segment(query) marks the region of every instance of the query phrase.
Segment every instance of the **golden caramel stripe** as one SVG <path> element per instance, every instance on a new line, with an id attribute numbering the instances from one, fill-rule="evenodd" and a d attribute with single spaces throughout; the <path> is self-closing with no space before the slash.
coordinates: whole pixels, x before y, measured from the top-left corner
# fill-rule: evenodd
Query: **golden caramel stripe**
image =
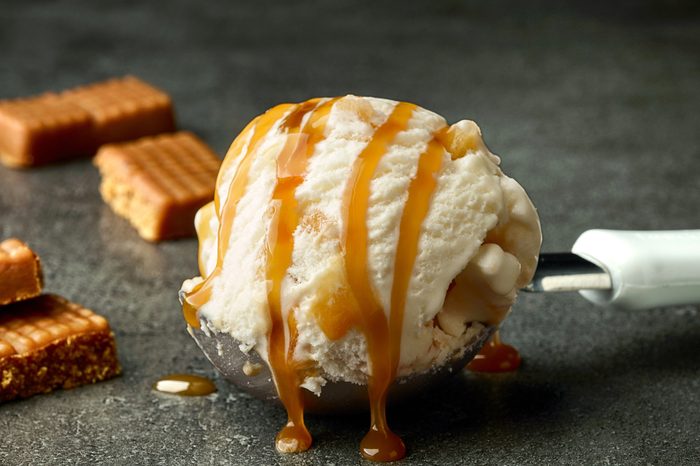
<path id="1" fill-rule="evenodd" d="M 231 233 L 234 223 L 238 203 L 244 194 L 248 184 L 248 175 L 257 151 L 257 145 L 267 133 L 268 134 L 273 125 L 281 118 L 287 108 L 283 106 L 277 106 L 264 114 L 256 126 L 254 133 L 248 145 L 247 151 L 243 156 L 230 185 L 228 195 L 221 213 L 217 213 L 221 219 L 219 230 L 218 266 L 222 268 L 223 262 L 223 257 L 228 249 Z"/>
<path id="2" fill-rule="evenodd" d="M 228 171 L 235 160 L 238 160 L 246 155 L 250 150 L 243 152 L 247 142 L 248 144 L 247 148 L 250 149 L 252 141 L 255 136 L 254 128 L 258 128 L 258 124 L 263 115 L 253 119 L 241 132 L 234 140 L 228 150 L 227 155 L 224 159 L 218 173 L 215 186 L 218 188 L 221 185 L 223 177 Z M 214 199 L 217 215 L 220 211 L 220 201 L 219 190 L 215 188 L 215 197 Z"/>
<path id="3" fill-rule="evenodd" d="M 368 393 L 371 415 L 371 429 L 363 441 L 362 451 L 374 449 L 377 438 L 386 439 L 379 443 L 392 443 L 399 449 L 398 444 L 403 445 L 400 440 L 390 430 L 387 424 L 385 410 L 387 390 L 393 380 L 391 367 L 390 336 L 387 320 L 383 309 L 377 300 L 369 280 L 367 216 L 370 193 L 370 184 L 379 162 L 398 133 L 405 130 L 416 106 L 404 102 L 398 103 L 385 123 L 377 129 L 372 139 L 358 157 L 354 164 L 347 187 L 343 213 L 345 219 L 344 250 L 347 278 L 353 294 L 359 305 L 357 321 L 366 338 L 371 372 L 368 382 Z"/>
<path id="4" fill-rule="evenodd" d="M 276 382 L 278 393 L 288 413 L 288 423 L 277 436 L 278 442 L 296 441 L 299 451 L 304 450 L 311 445 L 311 437 L 304 424 L 302 396 L 300 390 L 300 378 L 291 356 L 297 331 L 293 313 L 286 309 L 282 309 L 282 283 L 292 260 L 294 245 L 294 232 L 299 224 L 298 206 L 295 197 L 297 187 L 303 182 L 309 158 L 313 154 L 316 143 L 324 137 L 325 119 L 337 99 L 331 99 L 319 105 L 319 100 L 312 100 L 300 105 L 298 109 L 286 118 L 280 128 L 289 132 L 285 145 L 277 158 L 277 181 L 272 198 L 273 215 L 268 234 L 268 250 L 266 278 L 271 285 L 268 296 L 271 330 L 269 336 L 269 362 Z M 304 118 L 307 113 L 311 113 L 300 132 L 300 127 Z M 285 312 L 288 316 L 286 328 L 284 319 Z M 288 346 L 285 329 L 290 336 Z"/>
<path id="5" fill-rule="evenodd" d="M 217 188 L 222 181 L 223 177 L 234 161 L 247 156 L 253 153 L 255 148 L 260 141 L 269 131 L 272 126 L 293 106 L 289 104 L 281 104 L 270 109 L 263 114 L 253 119 L 233 141 L 221 166 L 216 181 Z M 217 215 L 220 215 L 220 202 L 218 188 L 215 193 L 215 203 Z M 248 136 L 251 131 L 254 131 L 250 139 Z"/>
<path id="6" fill-rule="evenodd" d="M 432 196 L 437 183 L 436 176 L 441 167 L 444 150 L 442 144 L 434 137 L 428 144 L 426 151 L 421 154 L 415 178 L 411 182 L 408 189 L 408 197 L 402 213 L 399 236 L 394 267 L 394 275 L 391 294 L 390 331 L 392 379 L 396 376 L 400 355 L 403 322 L 408 290 L 417 253 L 422 224 L 428 213 Z"/>
<path id="7" fill-rule="evenodd" d="M 186 321 L 195 328 L 199 328 L 199 321 L 196 311 L 210 299 L 214 280 L 222 271 L 225 254 L 228 249 L 231 233 L 233 229 L 238 203 L 244 194 L 248 184 L 248 175 L 257 150 L 258 145 L 264 136 L 268 134 L 273 126 L 284 114 L 290 107 L 285 105 L 279 105 L 257 118 L 253 134 L 238 166 L 229 187 L 228 195 L 221 210 L 216 209 L 219 220 L 217 262 L 214 271 L 202 282 L 186 295 L 183 305 L 183 311 Z M 236 154 L 232 150 L 238 151 L 238 142 L 240 135 L 233 144 L 229 153 Z M 219 201 L 218 189 L 215 198 L 215 207 Z M 223 173 L 223 166 L 220 171 L 219 176 Z M 244 142 L 241 142 L 241 150 Z"/>
<path id="8" fill-rule="evenodd" d="M 211 225 L 211 219 L 215 213 L 215 206 L 213 200 L 200 208 L 198 212 L 200 218 L 196 218 L 196 229 L 198 240 L 198 265 L 201 278 L 207 278 L 206 273 L 206 265 L 203 259 L 203 247 L 205 239 L 212 236 Z"/>

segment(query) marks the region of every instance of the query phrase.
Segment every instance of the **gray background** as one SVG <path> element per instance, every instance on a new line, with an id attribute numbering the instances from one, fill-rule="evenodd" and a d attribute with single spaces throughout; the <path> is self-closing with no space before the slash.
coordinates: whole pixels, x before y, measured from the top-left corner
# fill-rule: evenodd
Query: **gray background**
<path id="1" fill-rule="evenodd" d="M 56 2 L 0 0 L 0 98 L 17 97 L 132 73 L 167 90 L 174 97 L 180 126 L 197 132 L 221 154 L 245 122 L 277 102 L 348 93 L 382 96 L 417 102 L 454 120 L 467 117 L 479 122 L 492 149 L 503 157 L 503 169 L 525 186 L 540 211 L 546 251 L 567 250 L 583 230 L 596 227 L 629 229 L 700 228 L 700 165 L 698 111 L 700 104 L 700 11 L 695 1 L 586 2 L 416 1 L 164 2 Z M 301 455 L 281 456 L 274 451 L 272 438 L 285 419 L 281 409 L 247 397 L 220 380 L 186 333 L 175 293 L 183 279 L 195 274 L 195 239 L 150 245 L 104 205 L 98 196 L 98 174 L 88 159 L 29 171 L 0 170 L 0 237 L 17 236 L 29 242 L 44 260 L 47 288 L 108 315 L 118 340 L 124 376 L 105 383 L 0 406 L 0 464 L 77 463 L 154 464 L 359 464 L 358 444 L 369 422 L 366 417 L 309 417 L 315 448 Z M 406 464 L 697 464 L 700 459 L 700 320 L 697 306 L 629 312 L 595 308 L 576 295 L 522 295 L 505 325 L 504 336 L 521 350 L 525 363 L 519 372 L 506 375 L 460 374 L 435 393 L 390 412 L 390 422 L 410 447 Z M 149 389 L 155 378 L 177 370 L 215 377 L 220 392 L 208 398 L 182 399 L 159 395 Z"/>

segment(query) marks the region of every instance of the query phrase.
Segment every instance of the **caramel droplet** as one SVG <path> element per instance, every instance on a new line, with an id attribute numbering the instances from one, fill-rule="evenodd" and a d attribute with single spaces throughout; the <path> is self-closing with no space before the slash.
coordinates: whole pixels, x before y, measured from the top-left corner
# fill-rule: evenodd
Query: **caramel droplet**
<path id="1" fill-rule="evenodd" d="M 468 369 L 475 372 L 509 372 L 517 370 L 521 363 L 521 358 L 519 352 L 512 346 L 501 342 L 499 335 L 496 333 L 467 366 Z"/>
<path id="2" fill-rule="evenodd" d="M 304 425 L 298 425 L 290 420 L 287 424 L 276 436 L 276 446 L 277 450 L 283 453 L 292 453 L 303 452 L 310 448 L 312 441 L 312 437 Z"/>
<path id="3" fill-rule="evenodd" d="M 381 462 L 386 462 L 399 460 L 405 457 L 406 451 L 405 446 L 401 438 L 389 430 L 380 429 L 375 423 L 362 440 L 360 448 L 361 453 L 364 458 L 372 461 Z"/>
<path id="4" fill-rule="evenodd" d="M 217 391 L 215 384 L 207 378 L 195 375 L 185 374 L 170 374 L 161 378 L 153 384 L 153 389 L 159 392 L 184 396 L 203 396 L 208 395 Z"/>

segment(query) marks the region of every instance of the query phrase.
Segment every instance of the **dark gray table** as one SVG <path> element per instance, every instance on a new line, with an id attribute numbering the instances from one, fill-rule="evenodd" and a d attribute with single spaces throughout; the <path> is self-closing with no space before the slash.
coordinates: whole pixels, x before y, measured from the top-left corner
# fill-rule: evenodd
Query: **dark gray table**
<path id="1" fill-rule="evenodd" d="M 221 153 L 248 119 L 279 101 L 298 101 L 312 96 L 357 93 L 415 101 L 454 120 L 466 117 L 478 120 L 492 149 L 503 157 L 504 170 L 524 184 L 540 211 L 547 251 L 568 249 L 581 231 L 595 227 L 630 229 L 700 228 L 700 164 L 698 110 L 700 106 L 700 12 L 694 0 L 629 2 L 626 8 L 596 2 L 567 7 L 559 2 L 366 1 L 222 2 L 58 2 L 0 0 L 0 98 L 23 96 L 132 72 L 173 94 L 181 127 L 194 130 Z M 0 464 L 77 463 L 152 464 L 359 464 L 357 447 L 368 423 L 367 417 L 308 418 L 317 443 L 311 451 L 294 457 L 275 453 L 272 438 L 285 417 L 282 410 L 245 396 L 217 378 L 218 395 L 202 399 L 178 399 L 152 393 L 149 386 L 159 376 L 176 370 L 217 376 L 185 332 L 176 294 L 181 281 L 195 272 L 195 240 L 150 245 L 99 200 L 97 170 L 86 160 L 28 171 L 0 170 L 0 237 L 17 236 L 26 239 L 44 259 L 47 287 L 108 316 L 117 335 L 124 375 L 113 381 L 0 406 Z M 576 295 L 522 295 L 505 327 L 504 336 L 521 350 L 526 363 L 516 374 L 484 376 L 462 373 L 440 391 L 390 413 L 391 423 L 409 445 L 408 464 L 697 464 L 700 460 L 700 319 L 696 305 L 634 313 L 595 308 Z"/>

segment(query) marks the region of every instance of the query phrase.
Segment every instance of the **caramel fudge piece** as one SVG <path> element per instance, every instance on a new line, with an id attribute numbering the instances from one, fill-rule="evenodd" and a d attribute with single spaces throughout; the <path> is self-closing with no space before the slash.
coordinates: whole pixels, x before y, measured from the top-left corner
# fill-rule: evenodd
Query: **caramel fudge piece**
<path id="1" fill-rule="evenodd" d="M 174 131 L 175 125 L 173 107 L 170 97 L 164 92 L 132 76 L 128 76 L 76 88 L 63 92 L 62 97 L 87 111 L 93 120 L 96 141 L 99 145 L 107 143 L 131 140 L 145 136 Z"/>
<path id="2" fill-rule="evenodd" d="M 117 357 L 114 337 L 106 319 L 85 308 L 54 295 L 43 295 L 38 297 L 7 306 L 0 315 L 0 402 L 47 392 L 59 388 L 67 389 L 104 380 L 118 375 L 121 370 Z"/>
<path id="3" fill-rule="evenodd" d="M 128 219 L 144 239 L 155 241 L 195 235 L 194 216 L 199 208 L 213 199 L 216 179 L 220 161 L 209 147 L 190 132 L 177 133 L 142 139 L 128 143 L 106 145 L 100 149 L 94 161 L 102 176 L 100 191 L 103 198 L 117 214 Z"/>
<path id="4" fill-rule="evenodd" d="M 89 113 L 81 107 L 54 94 L 49 93 L 37 97 L 0 101 L 0 162 L 11 167 L 26 167 L 39 165 L 73 157 L 91 155 L 96 148 L 93 138 L 93 120 Z"/>
<path id="5" fill-rule="evenodd" d="M 31 298 L 40 295 L 42 288 L 42 273 L 39 258 L 26 244 L 17 239 L 12 238 L 0 242 L 0 305 Z M 0 314 L 4 310 L 0 308 Z"/>

